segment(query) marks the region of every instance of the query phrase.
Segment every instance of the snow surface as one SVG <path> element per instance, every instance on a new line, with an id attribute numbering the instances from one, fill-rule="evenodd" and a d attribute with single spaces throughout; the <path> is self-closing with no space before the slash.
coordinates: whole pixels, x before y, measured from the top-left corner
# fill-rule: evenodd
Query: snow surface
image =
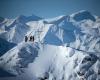
<path id="1" fill-rule="evenodd" d="M 8 20 L 10 19 L 5 19 L 4 21 L 0 23 L 0 37 L 6 45 L 11 44 L 17 44 L 14 46 L 10 47 L 9 46 L 10 50 L 6 48 L 3 49 L 5 53 L 0 57 L 0 69 L 2 69 L 6 71 L 11 74 L 15 75 L 15 77 L 0 77 L 0 80 L 99 80 L 100 78 L 100 18 L 96 16 L 91 14 L 90 12 L 83 10 L 67 16 L 65 15 L 61 16 L 51 19 L 43 19 L 34 15 L 27 17 L 22 15 L 14 19 Z M 29 36 L 34 35 L 36 41 L 32 42 L 24 42 L 24 37 L 26 36 L 31 37 Z M 0 48 L 0 49 L 4 48 L 1 46 L 2 48 Z"/>

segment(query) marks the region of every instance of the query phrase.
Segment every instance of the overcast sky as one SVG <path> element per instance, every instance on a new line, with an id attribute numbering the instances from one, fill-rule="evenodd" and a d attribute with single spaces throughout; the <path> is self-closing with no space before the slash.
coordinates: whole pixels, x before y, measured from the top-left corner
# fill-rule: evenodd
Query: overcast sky
<path id="1" fill-rule="evenodd" d="M 82 10 L 87 10 L 91 12 L 93 14 L 100 16 L 100 0 L 0 0 L 0 15 L 1 17 L 14 18 L 20 15 L 23 15 L 28 16 L 34 14 L 38 16 L 46 18 L 50 18 L 62 15 L 68 15 L 75 12 Z"/>

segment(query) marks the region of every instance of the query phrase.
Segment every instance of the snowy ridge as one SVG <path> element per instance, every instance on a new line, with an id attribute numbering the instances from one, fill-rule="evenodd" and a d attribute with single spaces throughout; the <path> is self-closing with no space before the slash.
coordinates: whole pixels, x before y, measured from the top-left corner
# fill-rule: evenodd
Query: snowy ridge
<path id="1" fill-rule="evenodd" d="M 21 72 L 20 68 L 24 68 L 28 66 L 28 64 L 34 61 L 34 56 L 35 58 L 38 54 L 38 49 L 37 44 L 32 45 L 34 44 L 32 43 L 19 43 L 21 44 L 17 44 L 19 45 L 15 47 L 9 51 L 3 56 L 0 58 L 1 61 L 0 64 L 2 64 L 1 67 L 3 66 L 4 69 L 8 71 L 12 71 L 9 73 L 12 73 L 16 75 L 21 73 L 20 70 Z M 26 59 L 30 58 L 29 59 L 29 60 Z M 3 59 L 3 63 L 2 61 Z"/>
<path id="2" fill-rule="evenodd" d="M 1 61 L 2 66 L 5 66 L 5 69 L 11 73 L 16 74 L 14 75 L 23 73 L 24 69 L 27 68 L 28 68 L 28 72 L 30 72 L 26 74 L 32 74 L 30 75 L 35 77 L 34 78 L 38 80 L 39 79 L 43 79 L 47 78 L 48 80 L 52 79 L 51 80 L 55 79 L 58 80 L 70 80 L 70 79 L 74 80 L 79 80 L 83 78 L 87 80 L 91 79 L 92 78 L 97 79 L 100 77 L 96 75 L 99 75 L 99 58 L 100 56 L 97 56 L 94 54 L 76 50 L 69 47 L 63 46 L 45 45 L 37 45 L 37 47 L 35 47 L 29 48 L 30 45 L 34 45 L 30 43 L 26 43 L 21 46 L 21 49 L 17 49 L 15 48 L 11 50 L 3 56 L 2 57 L 0 60 L 4 60 L 3 63 Z M 8 57 L 5 62 L 5 56 L 6 58 L 8 54 L 9 57 Z M 27 67 L 26 66 L 30 63 L 32 63 Z M 38 56 L 38 57 L 35 56 L 38 54 Z M 38 53 L 37 52 L 36 50 L 38 50 Z M 30 54 L 30 50 L 31 52 Z M 10 52 L 10 56 L 9 54 Z M 92 70 L 92 74 L 91 72 Z M 23 50 L 24 49 L 26 50 Z M 16 56 L 13 56 L 14 55 Z"/>
<path id="3" fill-rule="evenodd" d="M 29 17 L 21 16 L 13 20 L 5 20 L 8 22 L 3 21 L 0 25 L 0 37 L 9 42 L 16 43 L 17 45 L 9 50 L 4 55 L 0 57 L 0 69 L 3 69 L 12 74 L 16 75 L 16 77 L 12 78 L 9 79 L 12 80 L 23 80 L 21 79 L 28 80 L 99 80 L 100 78 L 100 18 L 91 14 L 90 12 L 83 10 L 67 16 L 66 15 L 57 17 L 52 19 L 42 19 L 33 15 L 34 16 Z M 30 36 L 30 35 L 34 35 L 35 39 L 34 43 L 32 42 L 24 42 L 24 37 L 25 35 Z M 7 80 L 6 78 L 3 80 Z M 25 77 L 22 76 L 27 76 Z"/>

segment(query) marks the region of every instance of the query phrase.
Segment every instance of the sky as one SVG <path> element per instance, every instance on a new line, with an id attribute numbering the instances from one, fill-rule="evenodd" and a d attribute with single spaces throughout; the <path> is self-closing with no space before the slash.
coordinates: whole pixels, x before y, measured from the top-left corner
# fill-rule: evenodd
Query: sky
<path id="1" fill-rule="evenodd" d="M 39 17 L 48 18 L 56 17 L 62 15 L 67 15 L 77 12 L 81 10 L 87 10 L 93 14 L 98 15 L 96 16 L 100 16 L 100 0 L 0 0 L 0 15 L 1 17 L 10 18 L 14 18 L 20 15 L 31 16 L 33 14 L 39 16 Z"/>

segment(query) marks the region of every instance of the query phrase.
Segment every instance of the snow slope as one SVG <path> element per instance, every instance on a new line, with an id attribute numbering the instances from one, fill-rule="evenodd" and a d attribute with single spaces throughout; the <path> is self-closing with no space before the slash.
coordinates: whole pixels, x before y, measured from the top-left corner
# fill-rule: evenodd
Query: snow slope
<path id="1" fill-rule="evenodd" d="M 28 16 L 30 17 L 22 16 L 22 15 L 18 17 L 17 18 L 12 20 L 13 19 L 8 20 L 10 19 L 7 19 L 3 22 L 0 24 L 0 38 L 2 38 L 8 41 L 9 42 L 16 43 L 17 44 L 23 41 L 24 41 L 24 39 L 25 35 L 30 36 L 31 34 L 35 36 L 36 39 L 38 39 L 38 35 L 37 37 L 38 32 L 36 31 L 42 31 L 42 35 L 43 33 L 42 37 L 42 39 L 45 34 L 46 34 L 49 27 L 50 25 L 51 27 L 51 24 L 47 24 L 42 21 L 44 20 L 41 20 L 41 18 L 34 16 Z"/>
<path id="2" fill-rule="evenodd" d="M 78 21 L 75 20 L 74 17 L 77 17 L 78 12 L 77 14 L 73 14 L 68 17 L 68 16 L 63 19 L 61 18 L 62 21 L 59 22 L 59 19 L 58 22 L 60 23 L 55 24 L 49 29 L 47 34 L 44 39 L 44 42 L 48 44 L 60 45 L 65 44 L 68 46 L 73 47 L 73 48 L 82 50 L 91 52 L 95 51 L 93 52 L 97 51 L 95 52 L 100 52 L 100 27 L 97 21 L 92 21 L 90 17 L 89 20 L 87 16 L 87 19 L 84 14 L 92 16 L 86 11 L 80 11 L 79 14 L 82 14 L 78 16 L 79 19 L 79 16 L 83 18 L 82 20 Z M 85 16 L 82 16 L 83 15 Z"/>
<path id="3" fill-rule="evenodd" d="M 29 17 L 21 16 L 15 19 L 10 20 L 6 19 L 2 22 L 0 24 L 0 37 L 8 42 L 16 43 L 17 45 L 9 50 L 2 56 L 0 58 L 0 69 L 2 69 L 12 74 L 16 75 L 16 77 L 6 78 L 0 78 L 3 80 L 30 80 L 99 80 L 100 78 L 100 19 L 98 16 L 92 15 L 90 12 L 83 10 L 67 16 L 65 15 L 61 16 L 51 19 L 42 19 L 38 17 Z M 32 42 L 24 42 L 24 37 L 25 35 L 30 36 L 30 35 L 34 35 L 35 39 L 34 43 Z"/>
<path id="4" fill-rule="evenodd" d="M 20 68 L 24 68 L 28 66 L 29 62 L 30 64 L 38 54 L 38 49 L 37 44 L 29 43 L 19 43 L 21 44 L 17 44 L 19 45 L 15 47 L 10 50 L 4 55 L 0 58 L 1 62 L 0 63 L 1 65 L 2 63 L 1 68 L 3 67 L 3 69 L 11 73 L 16 74 L 14 75 L 20 74 L 20 70 L 21 72 Z M 28 59 L 29 57 L 29 61 Z"/>
<path id="5" fill-rule="evenodd" d="M 2 56 L 0 60 L 2 59 L 3 61 L 0 62 L 5 70 L 16 75 L 20 74 L 19 76 L 23 77 L 20 75 L 26 73 L 31 75 L 31 79 L 29 80 L 34 80 L 34 79 L 39 80 L 37 79 L 42 80 L 43 78 L 43 80 L 47 79 L 48 80 L 54 80 L 52 79 L 59 80 L 79 80 L 83 78 L 87 80 L 98 79 L 96 80 L 100 79 L 99 74 L 99 68 L 100 58 L 99 53 L 97 54 L 93 53 L 89 53 L 81 51 L 76 50 L 69 47 L 63 46 L 48 45 L 44 45 L 36 44 L 34 42 L 34 47 L 33 45 L 32 47 L 33 43 L 21 43 L 20 45 L 22 46 L 14 48 L 6 53 L 4 56 Z M 14 78 L 18 80 L 19 78 Z M 9 56 L 9 57 L 6 56 L 10 55 Z M 7 57 L 6 59 L 4 58 Z M 33 75 L 33 79 L 32 78 Z"/>

